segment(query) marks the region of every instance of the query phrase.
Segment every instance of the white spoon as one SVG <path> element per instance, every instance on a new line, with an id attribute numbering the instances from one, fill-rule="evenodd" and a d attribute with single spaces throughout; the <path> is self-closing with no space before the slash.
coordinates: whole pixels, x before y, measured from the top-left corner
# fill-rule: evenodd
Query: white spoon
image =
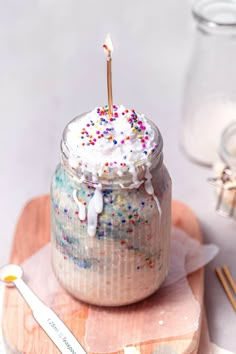
<path id="1" fill-rule="evenodd" d="M 23 273 L 22 268 L 18 265 L 12 264 L 3 266 L 0 270 L 0 279 L 5 285 L 10 286 L 15 286 L 31 309 L 32 310 L 32 314 L 35 319 L 54 343 L 60 351 L 64 354 L 85 354 L 87 353 L 72 333 L 59 317 L 36 296 L 34 292 L 30 289 L 22 279 Z"/>

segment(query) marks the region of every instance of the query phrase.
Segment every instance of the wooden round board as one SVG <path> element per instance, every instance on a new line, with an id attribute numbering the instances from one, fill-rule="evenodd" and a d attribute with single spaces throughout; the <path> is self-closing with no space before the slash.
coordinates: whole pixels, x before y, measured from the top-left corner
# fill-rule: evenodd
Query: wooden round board
<path id="1" fill-rule="evenodd" d="M 24 313 L 28 310 L 26 305 L 15 289 L 6 289 L 3 313 L 3 321 L 2 325 L 4 338 L 6 344 L 10 352 L 16 353 L 27 354 L 60 353 L 41 328 L 37 327 L 34 331 L 29 332 L 25 329 L 24 322 Z M 10 258 L 10 262 L 20 264 L 50 241 L 50 203 L 49 196 L 43 196 L 32 200 L 27 204 L 23 210 L 16 228 L 14 241 Z M 201 329 L 200 326 L 195 332 L 182 336 L 162 340 L 143 343 L 132 343 L 142 354 L 157 354 L 168 353 L 160 348 L 170 347 L 171 354 L 197 354 L 198 350 Z M 173 201 L 172 206 L 172 224 L 180 228 L 192 237 L 202 242 L 201 230 L 197 219 L 193 212 L 185 205 L 177 201 Z M 71 330 L 83 345 L 84 343 L 85 326 L 88 313 L 88 307 L 85 303 L 83 306 L 83 317 L 78 320 L 75 313 L 65 319 L 65 323 Z M 189 275 L 188 280 L 194 295 L 202 309 L 203 305 L 204 277 L 204 271 L 201 269 Z"/>

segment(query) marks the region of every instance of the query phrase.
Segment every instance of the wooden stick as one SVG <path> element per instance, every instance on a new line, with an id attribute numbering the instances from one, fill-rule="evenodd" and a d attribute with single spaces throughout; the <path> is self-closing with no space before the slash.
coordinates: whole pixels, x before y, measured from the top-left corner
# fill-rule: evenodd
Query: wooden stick
<path id="1" fill-rule="evenodd" d="M 236 284 L 233 279 L 231 274 L 227 266 L 225 265 L 222 267 L 226 277 L 234 292 L 235 295 L 236 293 Z"/>
<path id="2" fill-rule="evenodd" d="M 222 272 L 221 268 L 217 267 L 216 269 L 216 273 L 224 289 L 226 294 L 234 309 L 236 312 L 236 301 L 235 301 L 233 296 L 230 290 L 226 281 Z"/>

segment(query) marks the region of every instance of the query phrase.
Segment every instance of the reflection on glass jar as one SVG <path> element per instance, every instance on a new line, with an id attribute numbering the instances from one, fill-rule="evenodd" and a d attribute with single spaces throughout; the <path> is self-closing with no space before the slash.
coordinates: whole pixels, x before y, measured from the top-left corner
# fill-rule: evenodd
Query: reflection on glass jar
<path id="1" fill-rule="evenodd" d="M 214 173 L 217 177 L 211 180 L 216 187 L 217 199 L 217 204 L 216 209 L 221 215 L 236 218 L 236 120 L 226 128 L 223 133 L 221 139 L 218 158 L 216 160 L 214 166 Z"/>
<path id="2" fill-rule="evenodd" d="M 236 60 L 236 1 L 216 0 L 198 0 L 194 2 L 193 10 L 193 14 L 197 27 L 194 48 L 186 80 L 183 102 L 182 144 L 188 156 L 197 162 L 207 165 L 212 165 L 215 158 L 220 137 L 223 130 L 236 116 L 236 68 L 235 64 Z"/>
<path id="3" fill-rule="evenodd" d="M 74 119 L 65 129 L 61 145 L 61 163 L 57 168 L 52 180 L 51 197 L 52 247 L 53 268 L 59 281 L 66 290 L 79 299 L 96 305 L 117 306 L 136 302 L 150 295 L 157 290 L 165 278 L 168 270 L 171 216 L 171 183 L 169 175 L 163 163 L 162 146 L 162 138 L 158 130 L 150 120 L 132 110 L 114 106 L 114 113 L 112 117 L 108 116 L 107 107 L 101 107 Z"/>

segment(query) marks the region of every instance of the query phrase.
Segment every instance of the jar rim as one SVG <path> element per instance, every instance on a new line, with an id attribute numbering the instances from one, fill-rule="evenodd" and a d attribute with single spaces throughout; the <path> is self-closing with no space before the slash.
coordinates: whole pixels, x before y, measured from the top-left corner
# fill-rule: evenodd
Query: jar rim
<path id="1" fill-rule="evenodd" d="M 236 0 L 199 0 L 194 3 L 192 10 L 192 14 L 194 18 L 197 22 L 200 27 L 204 27 L 206 29 L 225 29 L 236 30 Z"/>

